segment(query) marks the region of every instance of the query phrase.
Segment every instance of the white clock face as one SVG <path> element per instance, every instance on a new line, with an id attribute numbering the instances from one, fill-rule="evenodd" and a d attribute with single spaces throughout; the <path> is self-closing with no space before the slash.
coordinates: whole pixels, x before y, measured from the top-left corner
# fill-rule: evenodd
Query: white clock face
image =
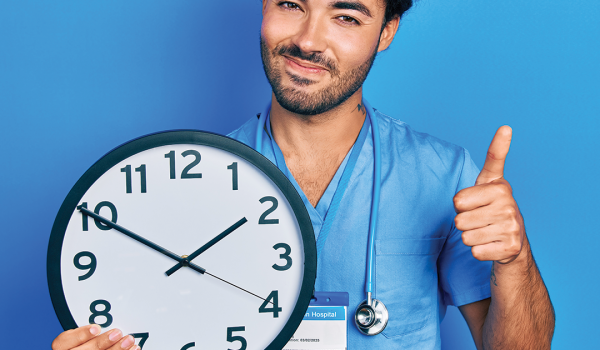
<path id="1" fill-rule="evenodd" d="M 141 242 L 73 207 L 67 223 L 60 251 L 60 274 L 64 301 L 77 327 L 94 322 L 106 329 L 118 328 L 127 334 L 133 334 L 145 350 L 204 348 L 209 349 L 267 349 L 283 330 L 296 309 L 305 279 L 305 243 L 294 209 L 281 189 L 255 165 L 244 158 L 219 148 L 196 144 L 170 144 L 143 150 L 120 161 L 102 173 L 80 198 L 77 204 L 141 237 Z M 193 257 L 194 268 L 174 260 L 168 253 L 184 258 Z"/>

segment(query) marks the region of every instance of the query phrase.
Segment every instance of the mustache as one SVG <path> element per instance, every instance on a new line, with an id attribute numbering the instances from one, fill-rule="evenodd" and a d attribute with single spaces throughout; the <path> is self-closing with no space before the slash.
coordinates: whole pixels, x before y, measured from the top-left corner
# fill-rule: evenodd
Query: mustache
<path id="1" fill-rule="evenodd" d="M 322 66 L 328 69 L 333 75 L 337 75 L 338 71 L 337 66 L 334 61 L 326 56 L 325 54 L 316 52 L 308 53 L 303 52 L 298 46 L 292 44 L 288 46 L 281 45 L 276 47 L 273 51 L 274 54 L 281 55 L 286 55 L 304 60 L 314 64 Z"/>

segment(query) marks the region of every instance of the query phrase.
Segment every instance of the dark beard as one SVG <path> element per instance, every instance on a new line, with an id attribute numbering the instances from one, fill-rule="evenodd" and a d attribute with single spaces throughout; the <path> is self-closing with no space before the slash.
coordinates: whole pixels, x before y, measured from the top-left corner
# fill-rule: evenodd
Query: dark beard
<path id="1" fill-rule="evenodd" d="M 376 49 L 369 59 L 358 67 L 344 74 L 340 74 L 336 63 L 321 53 L 304 54 L 297 46 L 286 46 L 278 45 L 270 53 L 261 35 L 260 39 L 261 53 L 264 69 L 277 101 L 282 107 L 291 112 L 303 115 L 317 115 L 328 111 L 342 104 L 362 86 L 373 64 L 377 53 Z M 274 69 L 272 57 L 285 54 L 328 68 L 333 80 L 331 85 L 313 93 L 306 93 L 298 90 L 293 87 L 283 87 L 281 72 Z M 309 79 L 287 73 L 292 81 L 300 86 L 306 86 L 316 83 Z"/>

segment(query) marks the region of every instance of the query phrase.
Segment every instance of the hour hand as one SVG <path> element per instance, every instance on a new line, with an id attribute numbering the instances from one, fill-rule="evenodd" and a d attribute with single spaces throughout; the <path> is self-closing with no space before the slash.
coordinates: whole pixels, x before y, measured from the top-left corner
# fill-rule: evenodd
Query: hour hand
<path id="1" fill-rule="evenodd" d="M 167 277 L 171 275 L 184 266 L 188 266 L 185 264 L 192 264 L 191 261 L 199 255 L 208 249 L 247 222 L 247 219 L 244 217 L 235 223 L 201 247 L 185 258 L 166 272 Z"/>
<path id="2" fill-rule="evenodd" d="M 166 249 L 146 239 L 123 227 L 111 221 L 80 205 L 76 208 L 80 211 L 85 215 L 89 216 L 118 231 L 143 244 L 183 264 L 204 275 L 205 269 L 195 264 L 191 263 L 185 259 Z"/>

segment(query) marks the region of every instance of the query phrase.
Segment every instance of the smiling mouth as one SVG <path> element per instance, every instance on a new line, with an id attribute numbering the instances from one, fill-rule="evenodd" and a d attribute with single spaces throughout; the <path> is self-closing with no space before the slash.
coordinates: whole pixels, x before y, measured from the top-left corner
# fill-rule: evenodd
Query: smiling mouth
<path id="1" fill-rule="evenodd" d="M 324 67 L 304 62 L 305 61 L 300 61 L 296 59 L 289 56 L 283 55 L 287 66 L 297 71 L 307 74 L 319 74 L 330 71 Z"/>

